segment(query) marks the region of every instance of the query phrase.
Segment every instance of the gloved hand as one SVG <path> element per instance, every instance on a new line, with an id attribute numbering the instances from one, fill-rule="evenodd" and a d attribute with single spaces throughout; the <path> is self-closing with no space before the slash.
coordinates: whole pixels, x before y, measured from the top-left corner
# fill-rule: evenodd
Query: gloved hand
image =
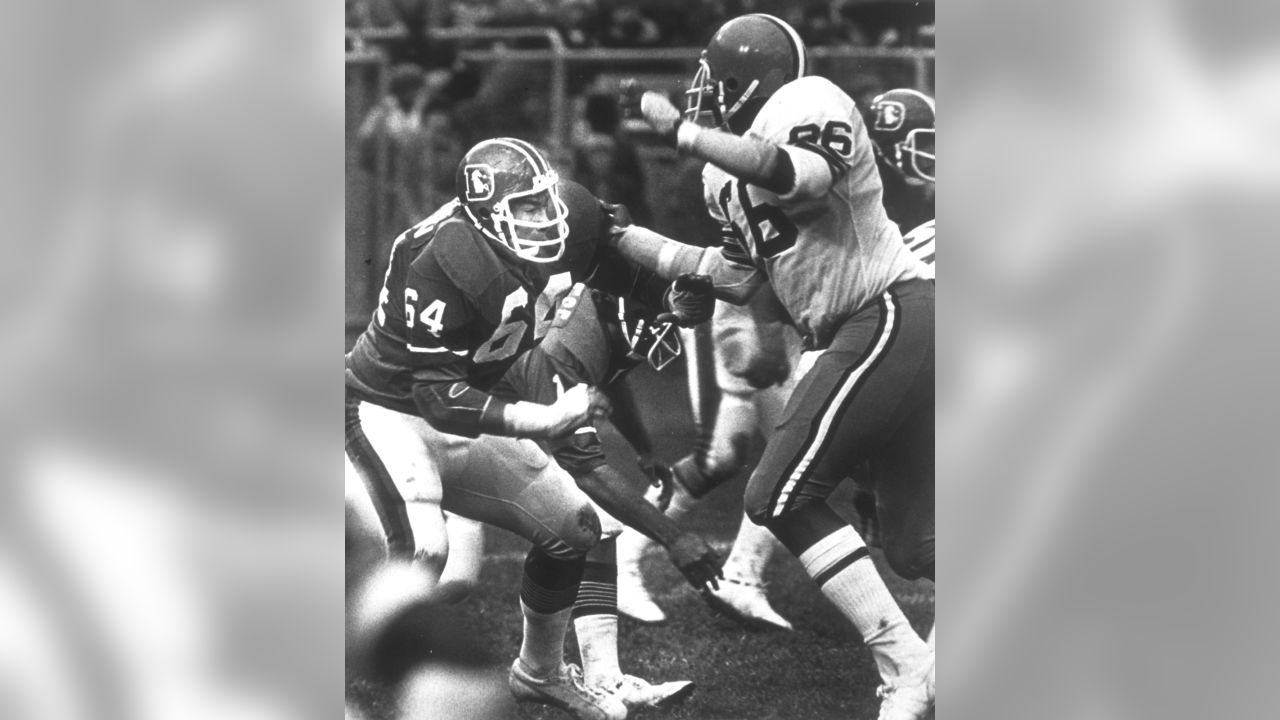
<path id="1" fill-rule="evenodd" d="M 686 532 L 679 535 L 667 548 L 671 561 L 695 589 L 702 590 L 708 585 L 715 590 L 719 589 L 718 579 L 723 579 L 722 566 L 723 562 L 718 553 L 712 548 L 698 535 Z"/>
<path id="2" fill-rule="evenodd" d="M 601 209 L 604 214 L 609 225 L 607 232 L 610 237 L 615 236 L 634 224 L 633 220 L 628 208 L 624 205 L 620 203 L 609 203 L 601 200 L 600 205 Z"/>
<path id="3" fill-rule="evenodd" d="M 658 322 L 673 322 L 682 327 L 691 327 L 710 320 L 714 312 L 715 300 L 713 293 L 714 286 L 710 276 L 695 274 L 683 274 L 674 281 L 666 293 L 665 302 L 669 312 L 663 313 L 654 318 Z"/>

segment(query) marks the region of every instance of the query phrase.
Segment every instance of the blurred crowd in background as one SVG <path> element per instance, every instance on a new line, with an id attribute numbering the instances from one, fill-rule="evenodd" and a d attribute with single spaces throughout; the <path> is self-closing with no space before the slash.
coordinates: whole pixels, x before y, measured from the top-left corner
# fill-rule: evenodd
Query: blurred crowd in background
<path id="1" fill-rule="evenodd" d="M 887 47 L 933 47 L 934 38 L 933 1 L 906 0 L 716 0 L 641 0 L 632 3 L 619 0 L 454 0 L 445 3 L 428 0 L 346 0 L 347 28 L 354 31 L 379 30 L 409 30 L 417 18 L 439 27 L 467 28 L 548 26 L 557 28 L 570 48 L 608 47 L 621 48 L 702 46 L 717 26 L 735 16 L 754 12 L 770 13 L 787 20 L 810 46 L 843 45 Z"/>
<path id="2" fill-rule="evenodd" d="M 347 58 L 366 58 L 366 64 L 348 63 L 348 257 L 360 258 L 348 267 L 348 316 L 353 325 L 363 325 L 388 240 L 455 196 L 454 171 L 465 149 L 485 138 L 512 135 L 539 145 L 562 176 L 579 181 L 599 197 L 626 204 L 640 223 L 692 242 L 715 236 L 702 208 L 700 165 L 659 146 L 620 115 L 616 102 L 619 79 L 634 75 L 667 92 L 683 108 L 681 93 L 692 77 L 698 53 L 722 21 L 745 12 L 769 12 L 789 20 L 811 48 L 860 56 L 828 57 L 814 69 L 838 82 L 865 110 L 873 96 L 893 87 L 912 86 L 931 93 L 913 62 L 925 62 L 932 78 L 933 3 L 902 0 L 845 0 L 838 2 L 755 0 L 646 1 L 626 4 L 612 0 L 347 0 Z M 569 58 L 564 80 L 563 123 L 557 134 L 553 68 L 547 36 L 493 37 L 493 30 L 520 28 L 554 28 Z M 594 63 L 577 60 L 592 52 L 604 53 Z"/>

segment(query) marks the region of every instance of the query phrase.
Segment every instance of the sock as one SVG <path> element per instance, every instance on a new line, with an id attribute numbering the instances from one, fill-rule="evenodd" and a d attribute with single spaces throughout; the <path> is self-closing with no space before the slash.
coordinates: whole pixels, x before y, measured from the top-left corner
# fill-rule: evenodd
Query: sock
<path id="1" fill-rule="evenodd" d="M 844 526 L 828 535 L 801 553 L 799 558 L 808 573 L 819 585 L 822 591 L 856 627 L 872 654 L 882 679 L 890 683 L 902 677 L 921 671 L 929 656 L 928 646 L 912 628 L 891 595 L 871 560 L 863 541 L 851 527 Z"/>
<path id="2" fill-rule="evenodd" d="M 748 582 L 761 583 L 764 569 L 771 558 L 778 543 L 771 531 L 750 521 L 744 513 L 743 518 L 729 556 L 724 565 L 725 578 L 734 578 Z"/>
<path id="3" fill-rule="evenodd" d="M 520 592 L 521 607 L 524 619 L 522 644 L 519 658 L 526 671 L 535 677 L 546 678 L 556 673 L 563 662 L 564 640 L 585 562 L 584 556 L 571 559 L 556 558 L 535 547 L 528 554 L 524 568 L 524 575 Z"/>
<path id="4" fill-rule="evenodd" d="M 572 616 L 583 666 L 584 677 L 587 685 L 610 686 L 621 676 L 618 657 L 617 564 L 605 562 L 594 562 L 589 560 L 585 565 L 576 601 L 572 610 Z"/>

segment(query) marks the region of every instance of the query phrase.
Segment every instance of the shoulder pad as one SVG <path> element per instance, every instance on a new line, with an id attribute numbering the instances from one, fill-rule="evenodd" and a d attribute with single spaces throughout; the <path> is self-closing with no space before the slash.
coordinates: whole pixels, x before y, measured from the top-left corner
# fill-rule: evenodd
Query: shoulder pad
<path id="1" fill-rule="evenodd" d="M 489 245 L 490 241 L 477 230 L 461 219 L 455 218 L 446 221 L 438 226 L 424 250 L 415 258 L 412 267 L 415 272 L 425 275 L 430 266 L 436 265 L 453 284 L 468 295 L 477 296 L 504 272 L 504 268 Z"/>
<path id="2" fill-rule="evenodd" d="M 856 113 L 854 101 L 842 90 L 828 79 L 818 76 L 807 76 L 787 83 L 770 98 L 754 121 L 749 134 L 768 141 L 787 143 L 793 127 L 809 123 L 821 124 L 833 119 L 849 122 Z"/>

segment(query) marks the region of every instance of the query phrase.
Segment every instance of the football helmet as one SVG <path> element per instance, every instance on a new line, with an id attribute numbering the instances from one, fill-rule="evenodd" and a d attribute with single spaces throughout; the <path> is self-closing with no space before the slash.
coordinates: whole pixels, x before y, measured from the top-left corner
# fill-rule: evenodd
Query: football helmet
<path id="1" fill-rule="evenodd" d="M 907 176 L 931 182 L 935 182 L 935 105 L 933 99 L 914 89 L 893 89 L 879 95 L 872 101 L 869 135 L 882 154 Z"/>
<path id="2" fill-rule="evenodd" d="M 732 19 L 719 28 L 701 55 L 698 70 L 687 92 L 686 120 L 715 127 L 724 126 L 738 134 L 744 133 L 768 98 L 785 84 L 807 74 L 807 51 L 798 33 L 786 22 L 772 15 L 756 13 Z"/>
<path id="3" fill-rule="evenodd" d="M 537 149 L 522 140 L 504 137 L 482 141 L 468 151 L 458 165 L 455 180 L 457 196 L 471 222 L 487 237 L 503 245 L 525 260 L 541 263 L 554 262 L 561 257 L 568 234 L 567 209 L 557 190 L 558 177 Z M 537 206 L 534 212 L 517 214 L 512 207 L 513 202 L 526 200 Z"/>

